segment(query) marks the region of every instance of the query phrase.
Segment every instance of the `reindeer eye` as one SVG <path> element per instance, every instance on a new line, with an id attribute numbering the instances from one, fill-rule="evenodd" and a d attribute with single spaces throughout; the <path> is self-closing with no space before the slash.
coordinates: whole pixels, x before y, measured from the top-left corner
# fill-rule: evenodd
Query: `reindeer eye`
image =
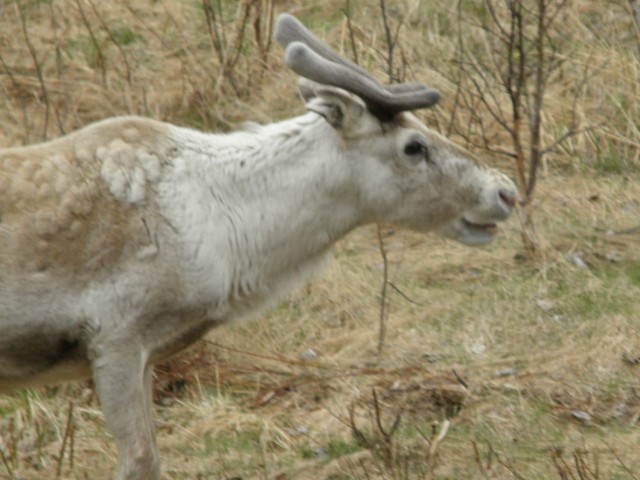
<path id="1" fill-rule="evenodd" d="M 429 161 L 429 150 L 427 146 L 422 142 L 417 140 L 413 140 L 405 145 L 404 152 L 407 156 L 415 157 L 416 156 L 420 156 L 424 157 L 425 161 Z"/>

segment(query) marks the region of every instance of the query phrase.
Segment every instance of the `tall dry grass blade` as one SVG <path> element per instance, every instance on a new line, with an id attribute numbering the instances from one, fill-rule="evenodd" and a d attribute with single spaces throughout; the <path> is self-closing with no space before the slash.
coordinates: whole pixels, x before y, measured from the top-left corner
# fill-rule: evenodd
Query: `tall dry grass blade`
<path id="1" fill-rule="evenodd" d="M 634 20 L 634 23 L 636 34 L 638 41 L 638 48 L 640 53 L 640 2 L 637 0 L 629 0 L 630 7 L 632 16 Z"/>
<path id="2" fill-rule="evenodd" d="M 439 433 L 432 438 L 428 453 L 429 464 L 434 466 L 437 453 L 440 445 L 447 435 L 450 425 L 450 421 L 447 419 L 442 422 Z"/>
<path id="3" fill-rule="evenodd" d="M 61 478 L 65 455 L 67 441 L 70 441 L 69 464 L 73 471 L 74 452 L 73 454 L 74 438 L 74 433 L 73 416 L 74 404 L 71 400 L 68 407 L 67 420 L 64 434 L 58 457 L 58 461 L 56 471 L 56 480 Z"/>
<path id="4" fill-rule="evenodd" d="M 619 464 L 630 477 L 633 480 L 639 480 L 639 478 L 626 464 L 620 457 L 615 449 L 607 442 L 603 440 L 603 442 L 612 454 L 616 460 Z"/>
<path id="5" fill-rule="evenodd" d="M 16 477 L 15 477 L 3 450 L 1 446 L 0 448 L 0 458 L 7 472 L 8 476 L 10 480 L 16 480 Z"/>

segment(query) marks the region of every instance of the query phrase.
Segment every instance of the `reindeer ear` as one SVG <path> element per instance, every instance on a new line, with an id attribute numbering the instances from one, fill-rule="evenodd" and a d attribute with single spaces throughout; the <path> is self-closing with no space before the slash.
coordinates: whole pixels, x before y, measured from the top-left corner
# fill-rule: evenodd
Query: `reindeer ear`
<path id="1" fill-rule="evenodd" d="M 315 91 L 320 85 L 314 82 L 303 77 L 298 78 L 298 91 L 303 101 L 306 103 L 316 96 Z"/>
<path id="2" fill-rule="evenodd" d="M 308 89 L 305 93 L 301 90 L 301 94 L 305 99 L 305 94 L 309 96 L 306 105 L 307 110 L 317 113 L 325 118 L 334 128 L 342 130 L 348 130 L 355 126 L 362 117 L 367 108 L 364 101 L 357 96 L 339 88 L 320 85 L 312 90 L 313 96 Z"/>

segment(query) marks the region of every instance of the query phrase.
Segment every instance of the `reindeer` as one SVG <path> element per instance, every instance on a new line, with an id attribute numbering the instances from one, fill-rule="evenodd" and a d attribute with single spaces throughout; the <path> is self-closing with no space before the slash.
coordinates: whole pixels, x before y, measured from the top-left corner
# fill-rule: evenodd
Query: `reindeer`
<path id="1" fill-rule="evenodd" d="M 508 218 L 517 200 L 513 183 L 421 123 L 411 111 L 433 106 L 439 99 L 439 92 L 419 84 L 382 86 L 365 71 L 334 53 L 289 14 L 279 16 L 275 37 L 286 48 L 285 63 L 302 78 L 300 88 L 308 112 L 298 117 L 227 134 L 207 134 L 144 118 L 126 117 L 107 119 L 45 144 L 0 150 L 0 393 L 36 385 L 91 377 L 118 451 L 117 480 L 158 479 L 160 470 L 152 417 L 152 367 L 196 342 L 211 329 L 261 310 L 317 270 L 335 243 L 357 226 L 380 221 L 422 232 L 433 231 L 468 245 L 486 244 L 496 236 L 496 223 Z"/>

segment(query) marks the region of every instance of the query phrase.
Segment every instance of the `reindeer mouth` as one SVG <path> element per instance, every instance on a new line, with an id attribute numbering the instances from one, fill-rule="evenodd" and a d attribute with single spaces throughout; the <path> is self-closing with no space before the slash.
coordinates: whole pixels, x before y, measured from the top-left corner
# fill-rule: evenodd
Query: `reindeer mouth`
<path id="1" fill-rule="evenodd" d="M 480 246 L 492 242 L 498 233 L 498 227 L 496 223 L 492 222 L 482 223 L 473 222 L 463 217 L 456 221 L 457 225 L 450 236 L 461 243 L 471 246 Z"/>
<path id="2" fill-rule="evenodd" d="M 498 231 L 498 227 L 496 223 L 487 223 L 481 224 L 472 222 L 462 217 L 462 223 L 466 230 L 471 233 L 488 235 L 492 237 L 496 235 Z"/>

